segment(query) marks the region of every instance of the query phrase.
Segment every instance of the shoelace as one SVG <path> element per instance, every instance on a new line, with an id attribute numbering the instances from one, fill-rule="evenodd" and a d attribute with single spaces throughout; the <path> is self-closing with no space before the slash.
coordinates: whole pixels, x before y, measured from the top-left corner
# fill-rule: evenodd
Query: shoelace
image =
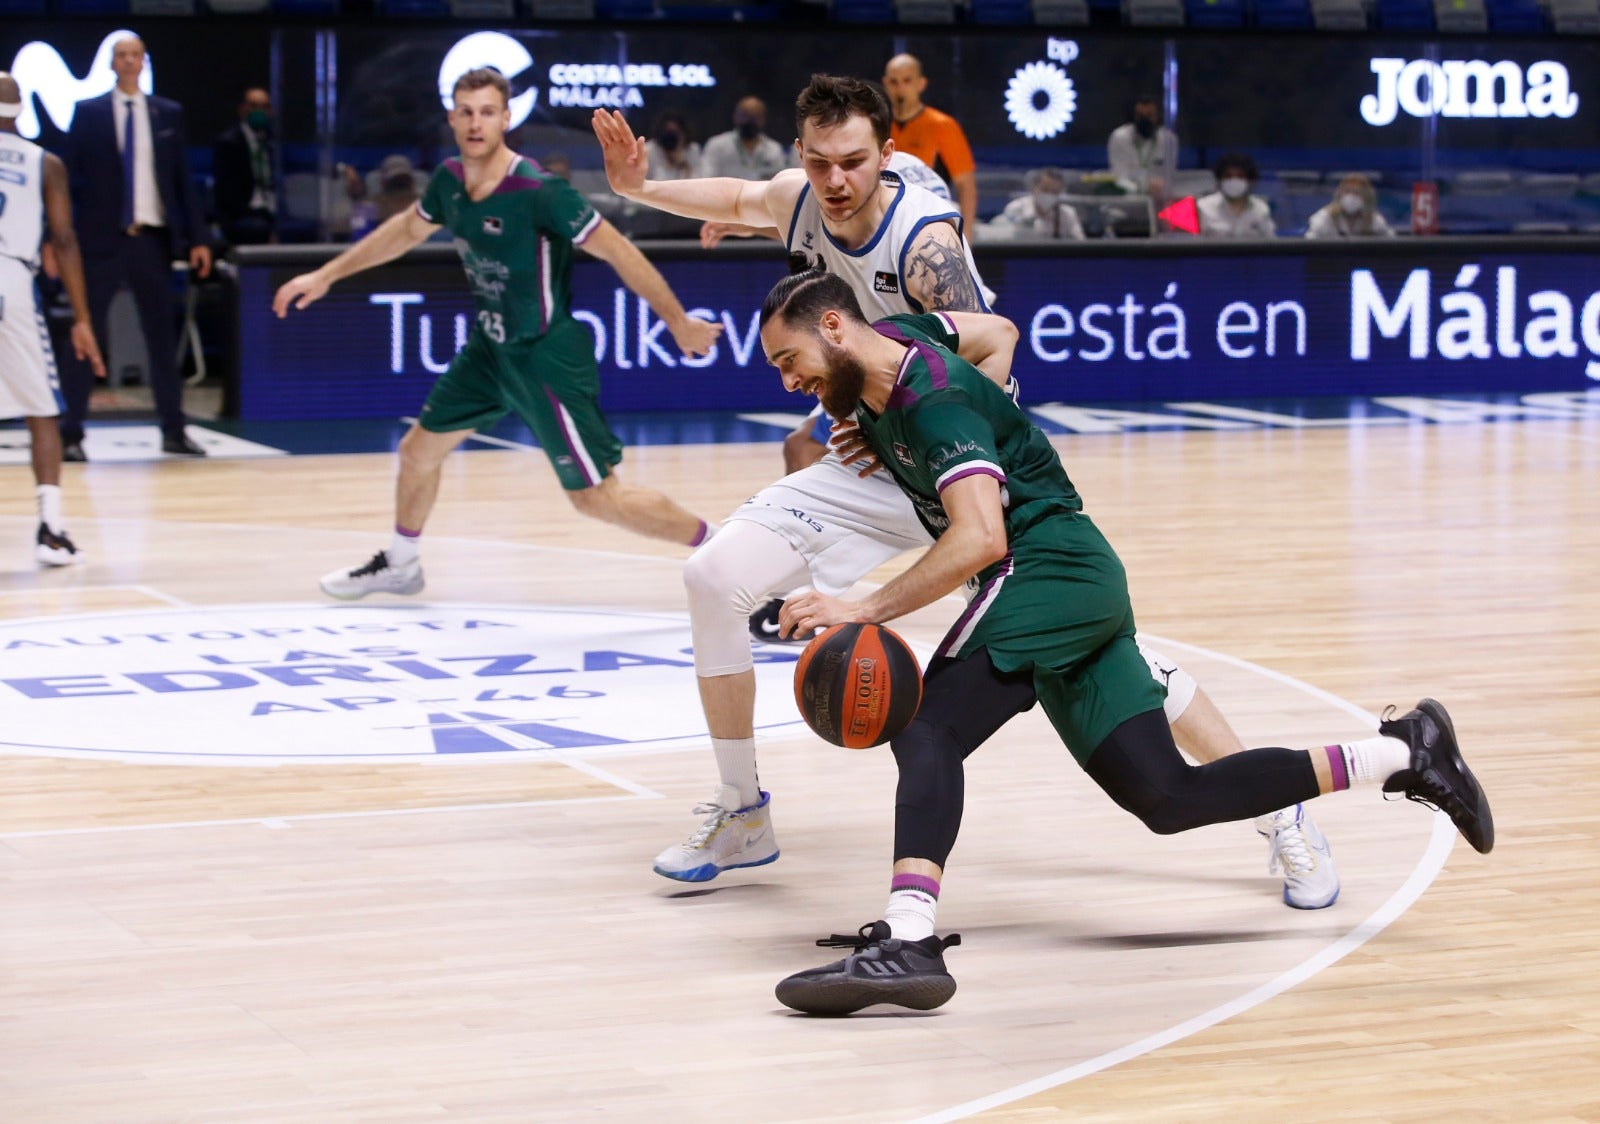
<path id="1" fill-rule="evenodd" d="M 834 934 L 816 941 L 817 947 L 834 948 L 851 948 L 854 952 L 859 952 L 883 940 L 889 939 L 887 926 L 883 937 L 876 936 L 877 921 L 860 927 L 856 935 Z"/>
<path id="2" fill-rule="evenodd" d="M 719 805 L 712 803 L 698 804 L 694 809 L 694 814 L 710 816 L 685 843 L 685 847 L 692 849 L 701 848 L 726 824 L 733 813 Z"/>
<path id="3" fill-rule="evenodd" d="M 1420 794 L 1408 788 L 1402 791 L 1405 798 L 1435 811 L 1443 811 L 1453 819 L 1467 815 L 1471 812 L 1458 794 L 1443 787 L 1430 778 L 1430 771 L 1410 770 L 1413 779 L 1412 785 L 1425 787 L 1425 794 Z M 1396 724 L 1392 716 L 1398 708 L 1391 704 L 1382 713 L 1379 728 L 1380 735 L 1393 736 L 1386 727 Z"/>
<path id="4" fill-rule="evenodd" d="M 1270 872 L 1275 873 L 1281 869 L 1288 875 L 1304 875 L 1312 873 L 1316 866 L 1316 861 L 1302 827 L 1299 823 L 1293 823 L 1273 831 L 1273 849 Z"/>
<path id="5" fill-rule="evenodd" d="M 373 575 L 389 568 L 389 562 L 385 551 L 379 550 L 368 563 L 351 571 L 349 577 L 360 577 Z"/>

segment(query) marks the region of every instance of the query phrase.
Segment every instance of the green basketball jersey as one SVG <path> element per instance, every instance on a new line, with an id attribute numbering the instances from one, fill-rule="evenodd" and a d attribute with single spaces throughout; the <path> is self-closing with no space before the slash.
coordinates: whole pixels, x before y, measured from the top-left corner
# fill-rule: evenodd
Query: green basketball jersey
<path id="1" fill-rule="evenodd" d="M 952 322 L 940 313 L 892 316 L 873 324 L 879 333 L 909 345 L 894 389 L 881 416 L 861 405 L 855 417 L 877 456 L 912 501 L 925 526 L 937 539 L 950 524 L 939 497 L 943 487 L 972 474 L 987 474 L 1000 481 L 1009 541 L 1014 541 L 1023 530 L 1050 512 L 1082 510 L 1082 502 L 1048 439 L 998 386 L 953 352 L 958 341 Z"/>
<path id="2" fill-rule="evenodd" d="M 477 202 L 468 197 L 462 161 L 451 157 L 435 171 L 417 207 L 425 221 L 449 227 L 474 293 L 479 329 L 494 343 L 542 337 L 553 322 L 570 315 L 573 250 L 595 230 L 602 218 L 565 179 L 542 172 L 531 161 L 519 158 L 492 194 Z"/>

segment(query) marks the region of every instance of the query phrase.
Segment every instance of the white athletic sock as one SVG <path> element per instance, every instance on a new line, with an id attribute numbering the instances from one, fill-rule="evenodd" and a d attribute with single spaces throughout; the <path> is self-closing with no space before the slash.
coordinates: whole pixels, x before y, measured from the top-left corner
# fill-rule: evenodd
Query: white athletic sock
<path id="1" fill-rule="evenodd" d="M 58 533 L 62 530 L 61 489 L 59 485 L 37 485 L 37 498 L 40 521 L 53 533 Z"/>
<path id="2" fill-rule="evenodd" d="M 741 801 L 740 808 L 747 808 L 759 803 L 761 799 L 756 763 L 755 738 L 725 739 L 713 737 L 711 740 L 722 783 L 738 789 Z"/>
<path id="3" fill-rule="evenodd" d="M 420 555 L 420 530 L 414 533 L 409 533 L 396 526 L 386 553 L 391 566 L 397 567 L 407 565 L 417 560 Z"/>
<path id="4" fill-rule="evenodd" d="M 939 883 L 933 879 L 914 875 L 895 875 L 892 881 L 891 891 L 883 918 L 889 924 L 892 936 L 902 940 L 914 941 L 924 939 L 933 935 L 936 915 Z"/>
<path id="5" fill-rule="evenodd" d="M 1381 735 L 1351 743 L 1343 743 L 1337 747 L 1342 753 L 1351 786 L 1366 784 L 1381 784 L 1394 774 L 1411 767 L 1411 751 L 1409 745 L 1400 739 Z"/>

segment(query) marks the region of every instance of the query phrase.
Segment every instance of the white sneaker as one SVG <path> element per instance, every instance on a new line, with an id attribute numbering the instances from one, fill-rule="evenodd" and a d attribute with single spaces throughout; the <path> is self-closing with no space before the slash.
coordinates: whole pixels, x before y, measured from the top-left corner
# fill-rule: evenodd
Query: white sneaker
<path id="1" fill-rule="evenodd" d="M 65 531 L 53 531 L 42 521 L 38 526 L 36 537 L 36 558 L 39 564 L 56 567 L 72 565 L 82 561 L 82 554 Z"/>
<path id="2" fill-rule="evenodd" d="M 374 592 L 382 592 L 404 595 L 416 594 L 424 588 L 425 581 L 419 558 L 399 566 L 392 566 L 385 551 L 379 551 L 367 562 L 353 569 L 335 571 L 320 579 L 320 587 L 327 595 L 344 600 L 355 600 Z"/>
<path id="3" fill-rule="evenodd" d="M 740 800 L 736 786 L 720 785 L 712 801 L 696 806 L 695 813 L 709 816 L 695 833 L 683 843 L 668 848 L 655 858 L 653 870 L 664 877 L 686 882 L 708 882 L 726 870 L 764 865 L 780 857 L 770 819 L 770 793 L 762 792 L 760 803 L 741 809 L 736 807 Z"/>
<path id="4" fill-rule="evenodd" d="M 1298 805 L 1259 818 L 1255 822 L 1258 833 L 1269 840 L 1271 859 L 1268 871 L 1275 873 L 1281 871 L 1284 879 L 1283 899 L 1286 905 L 1299 909 L 1320 909 L 1333 905 L 1340 893 L 1339 876 L 1331 858 L 1331 848 L 1319 829 Z"/>

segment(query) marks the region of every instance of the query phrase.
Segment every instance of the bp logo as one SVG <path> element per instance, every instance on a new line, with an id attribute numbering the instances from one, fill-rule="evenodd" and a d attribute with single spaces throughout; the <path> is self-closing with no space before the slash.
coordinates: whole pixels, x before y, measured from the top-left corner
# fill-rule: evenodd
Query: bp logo
<path id="1" fill-rule="evenodd" d="M 106 757 L 124 760 L 232 764 L 417 760 L 452 755 L 607 755 L 694 746 L 708 737 L 698 701 L 686 618 L 674 615 L 539 607 L 246 605 L 0 623 L 0 692 L 6 717 L 0 752 Z M 803 729 L 791 698 L 793 649 L 757 647 L 758 730 Z"/>
<path id="2" fill-rule="evenodd" d="M 1039 61 L 1026 64 L 1014 73 L 1006 91 L 1006 109 L 1008 117 L 1017 130 L 1031 139 L 1042 140 L 1053 138 L 1064 130 L 1073 118 L 1077 102 L 1074 84 L 1061 67 L 1052 62 Z"/>

